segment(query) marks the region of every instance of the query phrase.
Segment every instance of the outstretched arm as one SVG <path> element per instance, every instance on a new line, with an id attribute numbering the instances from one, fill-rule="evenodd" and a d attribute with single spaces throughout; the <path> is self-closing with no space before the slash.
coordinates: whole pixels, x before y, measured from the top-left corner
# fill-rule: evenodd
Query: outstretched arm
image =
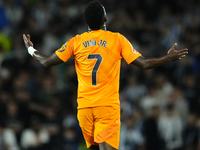
<path id="1" fill-rule="evenodd" d="M 61 63 L 63 62 L 54 52 L 51 56 L 47 56 L 39 52 L 33 48 L 33 44 L 30 40 L 30 36 L 31 35 L 27 34 L 27 38 L 25 34 L 23 34 L 23 37 L 25 45 L 28 50 L 29 54 L 41 64 L 45 67 L 50 67 Z"/>
<path id="2" fill-rule="evenodd" d="M 139 57 L 130 64 L 132 64 L 137 66 L 143 69 L 148 69 L 156 67 L 161 65 L 167 62 L 172 61 L 178 60 L 182 58 L 186 57 L 186 56 L 188 53 L 188 49 L 175 50 L 175 49 L 177 45 L 177 43 L 175 43 L 172 48 L 168 51 L 167 55 L 163 56 L 164 57 L 152 58 L 145 58 L 142 56 Z"/>

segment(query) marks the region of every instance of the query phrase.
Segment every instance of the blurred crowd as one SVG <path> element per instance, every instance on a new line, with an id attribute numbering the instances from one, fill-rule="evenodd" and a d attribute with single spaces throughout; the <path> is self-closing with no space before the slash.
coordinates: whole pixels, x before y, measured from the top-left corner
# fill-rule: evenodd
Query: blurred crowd
<path id="1" fill-rule="evenodd" d="M 186 48 L 190 49 L 188 57 L 176 62 L 171 62 L 156 68 L 144 71 L 134 66 L 129 66 L 122 59 L 120 83 L 121 121 L 122 121 L 121 132 L 120 146 L 119 150 L 200 150 L 200 54 L 200 0 L 115 0 L 99 0 L 106 8 L 108 20 L 107 25 L 108 30 L 121 33 L 129 39 L 135 49 L 139 51 L 144 57 L 158 57 L 166 54 L 176 41 L 178 44 L 177 49 Z M 46 55 L 50 55 L 69 39 L 77 34 L 87 31 L 87 27 L 84 21 L 83 12 L 88 0 L 0 0 L 0 150 L 85 150 L 86 146 L 76 117 L 77 109 L 77 80 L 73 57 L 67 62 L 55 67 L 45 68 L 36 61 L 27 53 L 22 38 L 23 33 L 32 35 L 30 36 L 35 48 Z"/>

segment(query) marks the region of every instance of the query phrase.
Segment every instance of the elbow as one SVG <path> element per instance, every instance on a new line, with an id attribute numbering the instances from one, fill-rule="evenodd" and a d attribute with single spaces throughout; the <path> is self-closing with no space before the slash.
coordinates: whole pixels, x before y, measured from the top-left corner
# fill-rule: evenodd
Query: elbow
<path id="1" fill-rule="evenodd" d="M 46 63 L 42 65 L 46 68 L 49 67 L 50 67 L 52 66 L 47 63 Z"/>
<path id="2" fill-rule="evenodd" d="M 143 70 L 147 70 L 149 68 L 144 67 L 140 68 Z"/>
<path id="3" fill-rule="evenodd" d="M 42 64 L 44 68 L 45 67 L 46 68 L 50 66 L 47 64 Z"/>
<path id="4" fill-rule="evenodd" d="M 141 69 L 146 70 L 151 69 L 147 66 L 145 66 Z"/>
<path id="5" fill-rule="evenodd" d="M 149 69 L 148 63 L 145 62 L 141 65 L 141 69 L 145 70 Z"/>
<path id="6" fill-rule="evenodd" d="M 50 63 L 47 61 L 45 61 L 41 63 L 44 67 L 51 67 Z"/>
<path id="7" fill-rule="evenodd" d="M 149 69 L 151 64 L 149 63 L 148 59 L 145 59 L 144 57 L 140 57 L 138 58 L 134 61 L 131 63 L 134 65 L 144 70 L 145 70 Z"/>
<path id="8" fill-rule="evenodd" d="M 143 70 L 146 70 L 148 68 L 144 65 L 143 64 L 140 68 Z"/>
<path id="9" fill-rule="evenodd" d="M 145 67 L 141 68 L 144 70 L 148 70 L 150 68 Z"/>
<path id="10" fill-rule="evenodd" d="M 154 63 L 153 65 L 152 63 L 148 61 L 144 61 L 142 65 L 142 69 L 145 70 L 146 70 L 150 69 L 154 67 Z"/>

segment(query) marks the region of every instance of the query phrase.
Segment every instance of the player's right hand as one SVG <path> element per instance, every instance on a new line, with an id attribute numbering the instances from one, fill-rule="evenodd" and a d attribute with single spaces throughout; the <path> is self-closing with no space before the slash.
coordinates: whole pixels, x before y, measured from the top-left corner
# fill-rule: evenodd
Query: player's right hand
<path id="1" fill-rule="evenodd" d="M 23 34 L 23 38 L 25 45 L 27 49 L 31 46 L 33 47 L 33 44 L 30 40 L 30 36 L 31 35 L 27 34 L 27 38 L 25 34 Z"/>
<path id="2" fill-rule="evenodd" d="M 186 48 L 179 50 L 175 50 L 175 49 L 177 45 L 177 43 L 175 43 L 172 47 L 168 52 L 169 53 L 167 53 L 170 59 L 170 61 L 173 61 L 178 60 L 184 58 L 185 58 L 188 53 L 188 49 Z"/>

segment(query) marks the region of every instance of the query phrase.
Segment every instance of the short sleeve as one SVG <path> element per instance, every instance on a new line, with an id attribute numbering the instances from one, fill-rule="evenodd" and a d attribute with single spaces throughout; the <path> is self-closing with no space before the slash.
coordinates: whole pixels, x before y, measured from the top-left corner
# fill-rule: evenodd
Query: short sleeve
<path id="1" fill-rule="evenodd" d="M 74 55 L 74 38 L 71 39 L 64 44 L 62 46 L 60 49 L 56 50 L 56 52 L 55 52 L 58 57 L 63 61 L 65 62 Z"/>
<path id="2" fill-rule="evenodd" d="M 141 54 L 133 48 L 132 44 L 126 39 L 123 35 L 119 34 L 119 37 L 121 45 L 120 49 L 121 51 L 120 50 L 121 54 L 121 57 L 125 59 L 125 61 L 129 64 L 139 57 L 140 55 L 141 57 Z"/>

